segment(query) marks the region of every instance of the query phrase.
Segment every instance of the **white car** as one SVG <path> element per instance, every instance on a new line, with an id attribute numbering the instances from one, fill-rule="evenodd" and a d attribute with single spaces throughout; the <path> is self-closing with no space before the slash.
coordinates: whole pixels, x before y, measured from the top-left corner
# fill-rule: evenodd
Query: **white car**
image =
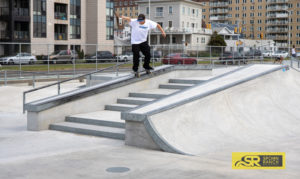
<path id="1" fill-rule="evenodd" d="M 118 61 L 124 61 L 124 62 L 133 60 L 133 53 L 132 52 L 128 52 L 122 55 L 118 56 L 117 57 Z"/>
<path id="2" fill-rule="evenodd" d="M 288 52 L 282 51 L 276 51 L 273 55 L 272 57 L 279 57 L 277 58 L 281 57 L 285 58 L 288 57 Z"/>
<path id="3" fill-rule="evenodd" d="M 5 57 L 0 58 L 0 64 L 7 64 L 11 65 L 16 64 L 33 64 L 37 61 L 36 57 L 32 55 L 29 53 L 20 53 L 15 56 L 11 56 Z"/>
<path id="4" fill-rule="evenodd" d="M 272 51 L 266 51 L 262 53 L 263 57 L 272 57 L 274 54 L 274 52 Z"/>

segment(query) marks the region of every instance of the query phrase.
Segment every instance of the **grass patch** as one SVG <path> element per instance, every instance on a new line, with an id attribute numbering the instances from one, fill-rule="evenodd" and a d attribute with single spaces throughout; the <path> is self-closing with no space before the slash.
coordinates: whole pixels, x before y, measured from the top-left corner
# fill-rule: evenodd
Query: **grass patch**
<path id="1" fill-rule="evenodd" d="M 44 71 L 48 71 L 48 65 L 42 64 L 44 65 L 38 64 L 34 64 L 36 65 L 22 65 L 21 67 L 22 71 L 34 71 L 39 72 Z M 56 71 L 73 70 L 74 66 L 73 64 L 50 64 L 49 67 L 49 71 Z M 89 63 L 80 63 L 82 64 L 77 64 L 75 65 L 75 69 L 79 70 L 90 69 L 96 69 L 96 65 L 94 62 L 93 64 Z M 14 71 L 18 71 L 20 70 L 20 66 L 18 65 L 2 65 L 0 68 L 0 70 Z M 99 63 L 98 65 L 98 69 L 101 69 L 110 67 L 116 65 L 112 63 Z M 121 65 L 120 68 L 128 68 L 132 67 L 132 64 L 123 64 L 125 65 Z M 155 66 L 157 66 L 161 65 L 161 63 L 155 63 Z"/>

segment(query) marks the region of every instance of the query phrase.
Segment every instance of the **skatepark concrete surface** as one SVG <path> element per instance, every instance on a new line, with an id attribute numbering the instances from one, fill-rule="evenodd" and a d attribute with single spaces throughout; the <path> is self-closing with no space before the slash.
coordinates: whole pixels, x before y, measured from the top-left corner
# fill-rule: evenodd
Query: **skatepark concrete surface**
<path id="1" fill-rule="evenodd" d="M 92 178 L 132 178 L 136 179 L 143 178 L 168 178 L 172 179 L 183 178 L 261 178 L 265 179 L 272 178 L 288 178 L 295 179 L 300 177 L 300 115 L 299 110 L 300 102 L 300 73 L 294 70 L 290 70 L 284 73 L 279 71 L 226 90 L 193 102 L 200 106 L 202 110 L 192 110 L 195 114 L 195 118 L 200 119 L 197 125 L 194 120 L 186 121 L 184 130 L 191 130 L 187 132 L 177 131 L 174 135 L 184 134 L 192 140 L 196 141 L 192 147 L 196 147 L 196 156 L 189 156 L 125 146 L 123 141 L 98 137 L 94 137 L 54 131 L 41 131 L 37 132 L 27 131 L 26 114 L 22 114 L 22 92 L 32 88 L 25 85 L 0 87 L 0 178 L 6 179 L 17 178 L 39 179 Z M 231 152 L 286 152 L 286 169 L 280 170 L 232 170 Z M 107 170 L 112 167 L 125 167 L 130 170 L 123 173 L 112 173 Z M 45 91 L 37 94 L 31 98 L 37 98 L 47 94 L 52 91 Z M 171 115 L 173 109 L 157 115 Z M 192 137 L 192 133 L 197 133 L 198 140 Z M 195 130 L 195 125 L 199 127 L 202 131 Z M 173 124 L 178 124 L 179 116 Z M 152 120 L 159 120 L 156 115 Z M 167 119 L 164 124 L 170 125 Z M 241 116 L 245 121 L 238 120 Z M 173 130 L 172 125 L 169 132 Z M 190 144 L 187 139 L 186 144 Z"/>

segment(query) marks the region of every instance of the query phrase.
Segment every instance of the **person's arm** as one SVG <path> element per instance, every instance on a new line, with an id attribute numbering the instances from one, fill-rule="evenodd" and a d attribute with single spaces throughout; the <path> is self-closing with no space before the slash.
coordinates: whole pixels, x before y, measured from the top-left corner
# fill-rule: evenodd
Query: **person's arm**
<path id="1" fill-rule="evenodd" d="M 166 33 L 165 32 L 159 23 L 158 25 L 157 23 L 157 27 L 161 32 L 163 37 L 165 38 L 166 37 Z"/>
<path id="2" fill-rule="evenodd" d="M 129 22 L 131 22 L 131 18 L 129 17 L 123 16 L 122 14 L 121 18 Z"/>

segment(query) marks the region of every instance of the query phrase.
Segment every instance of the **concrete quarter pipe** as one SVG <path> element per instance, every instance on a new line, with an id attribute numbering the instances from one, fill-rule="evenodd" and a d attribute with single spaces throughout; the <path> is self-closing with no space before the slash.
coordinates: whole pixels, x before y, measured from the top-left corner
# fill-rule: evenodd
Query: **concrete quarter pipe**
<path id="1" fill-rule="evenodd" d="M 167 98 L 131 111 L 130 113 L 139 115 L 143 114 L 147 116 L 143 122 L 147 131 L 157 145 L 163 150 L 171 152 L 194 155 L 198 155 L 219 152 L 231 153 L 232 152 L 285 152 L 289 146 L 294 146 L 297 140 L 299 144 L 300 134 L 300 73 L 294 70 L 286 70 L 283 66 L 265 65 L 254 65 L 228 75 L 186 91 Z M 193 93 L 201 93 L 201 88 L 205 91 L 213 89 L 213 86 L 225 86 L 237 80 L 243 80 L 243 78 L 248 78 L 248 80 L 209 94 L 198 99 L 168 108 L 165 107 L 171 104 L 192 97 Z M 158 108 L 165 108 L 159 112 Z M 252 71 L 255 77 L 251 78 Z M 124 114 L 124 120 L 128 120 Z M 269 73 L 262 73 L 267 70 Z"/>

